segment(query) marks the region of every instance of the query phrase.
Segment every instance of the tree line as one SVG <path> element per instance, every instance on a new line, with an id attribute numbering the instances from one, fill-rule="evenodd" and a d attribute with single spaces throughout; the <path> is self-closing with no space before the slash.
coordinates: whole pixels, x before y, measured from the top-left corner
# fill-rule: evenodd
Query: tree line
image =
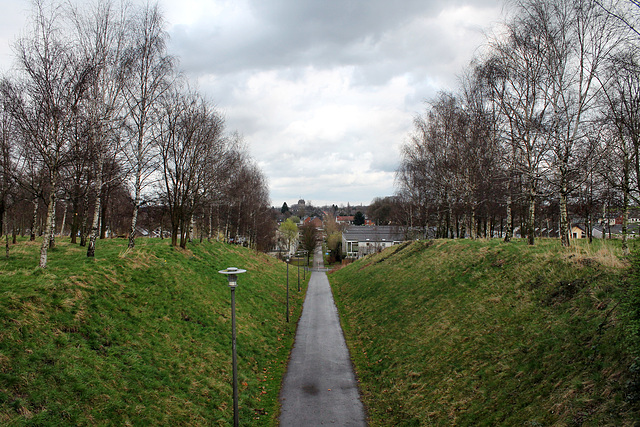
<path id="1" fill-rule="evenodd" d="M 104 0 L 74 4 L 52 0 L 34 0 L 30 25 L 14 44 L 15 66 L 0 82 L 0 230 L 6 235 L 7 255 L 9 250 L 9 234 L 30 232 L 32 240 L 43 234 L 39 265 L 46 268 L 48 249 L 54 247 L 57 230 L 70 236 L 72 242 L 87 246 L 87 257 L 95 256 L 96 239 L 106 236 L 108 224 L 112 234 L 127 235 L 129 248 L 134 248 L 141 216 L 146 219 L 145 227 L 159 227 L 161 236 L 170 234 L 171 244 L 184 247 L 191 238 L 209 238 L 239 239 L 258 248 L 269 247 L 275 225 L 269 209 L 268 185 L 264 175 L 247 151 L 239 133 L 226 131 L 224 117 L 209 100 L 191 86 L 178 67 L 178 60 L 167 52 L 168 37 L 163 16 L 157 4 L 135 5 Z"/>
<path id="2" fill-rule="evenodd" d="M 516 0 L 507 4 L 507 18 L 487 39 L 486 45 L 462 74 L 458 90 L 440 93 L 428 103 L 425 113 L 415 117 L 413 130 L 402 147 L 401 162 L 396 174 L 397 200 L 402 209 L 404 223 L 439 237 L 501 237 L 508 242 L 516 229 L 533 245 L 537 236 L 558 236 L 566 247 L 570 245 L 569 235 L 572 219 L 584 223 L 589 237 L 597 219 L 621 216 L 625 251 L 629 209 L 640 201 L 640 52 L 638 48 L 640 9 L 637 2 L 625 0 Z"/>

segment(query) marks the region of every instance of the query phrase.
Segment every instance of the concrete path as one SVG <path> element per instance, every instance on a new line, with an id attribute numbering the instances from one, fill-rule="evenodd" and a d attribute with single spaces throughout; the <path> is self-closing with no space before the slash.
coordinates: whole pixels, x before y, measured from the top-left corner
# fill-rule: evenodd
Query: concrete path
<path id="1" fill-rule="evenodd" d="M 282 405 L 280 423 L 281 427 L 296 426 L 316 426 L 333 424 L 339 426 L 366 426 L 364 409 L 360 399 L 358 388 L 326 273 L 322 271 L 313 271 L 310 280 L 292 352 L 280 397 Z M 321 249 L 317 248 L 313 264 L 314 269 L 322 269 L 323 265 Z"/>

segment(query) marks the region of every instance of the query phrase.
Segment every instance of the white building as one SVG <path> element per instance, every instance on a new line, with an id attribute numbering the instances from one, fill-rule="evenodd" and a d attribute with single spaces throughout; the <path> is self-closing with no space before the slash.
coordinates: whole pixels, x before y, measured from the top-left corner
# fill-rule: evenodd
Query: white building
<path id="1" fill-rule="evenodd" d="M 388 247 L 402 243 L 406 240 L 406 235 L 402 228 L 395 226 L 349 226 L 342 234 L 342 251 L 345 256 L 349 258 L 358 258 L 373 253 L 379 252 Z"/>

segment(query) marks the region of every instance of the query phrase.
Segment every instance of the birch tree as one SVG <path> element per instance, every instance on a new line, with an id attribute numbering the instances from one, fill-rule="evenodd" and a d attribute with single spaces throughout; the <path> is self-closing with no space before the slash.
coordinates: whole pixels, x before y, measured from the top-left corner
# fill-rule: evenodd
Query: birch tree
<path id="1" fill-rule="evenodd" d="M 174 67 L 174 59 L 166 53 L 167 34 L 164 30 L 164 21 L 157 3 L 152 5 L 148 4 L 137 10 L 131 24 L 131 44 L 128 48 L 124 59 L 128 73 L 124 91 L 124 96 L 128 112 L 127 128 L 129 132 L 126 153 L 132 176 L 133 196 L 133 208 L 128 247 L 134 248 L 138 214 L 142 200 L 142 192 L 148 183 L 151 176 L 157 169 L 157 151 L 152 136 L 152 129 L 156 121 L 155 114 L 160 98 L 171 86 Z"/>
<path id="2" fill-rule="evenodd" d="M 81 105 L 84 120 L 87 124 L 86 143 L 90 150 L 95 177 L 94 184 L 95 201 L 86 255 L 92 258 L 95 254 L 96 241 L 99 232 L 100 216 L 102 212 L 101 202 L 104 197 L 107 176 L 106 165 L 113 164 L 120 149 L 120 128 L 124 118 L 124 113 L 122 96 L 125 80 L 125 70 L 123 58 L 127 33 L 127 12 L 125 8 L 119 9 L 107 1 L 88 6 L 88 11 L 73 9 L 73 20 L 83 53 L 93 68 L 93 78 L 87 89 L 86 97 Z"/>
<path id="3" fill-rule="evenodd" d="M 549 151 L 549 137 L 544 131 L 551 107 L 548 93 L 550 89 L 548 70 L 545 60 L 545 44 L 538 27 L 542 24 L 529 16 L 517 16 L 505 26 L 506 37 L 492 42 L 492 53 L 486 64 L 487 81 L 492 87 L 494 99 L 498 106 L 501 117 L 502 134 L 506 137 L 513 150 L 510 168 L 526 182 L 528 210 L 527 227 L 528 244 L 534 245 L 535 238 L 536 201 L 544 170 L 544 163 Z"/>
<path id="4" fill-rule="evenodd" d="M 6 232 L 8 237 L 8 228 L 7 213 L 11 204 L 10 198 L 15 186 L 14 172 L 14 142 L 15 138 L 14 133 L 14 129 L 11 117 L 7 112 L 4 104 L 0 98 L 0 235 Z"/>
<path id="5" fill-rule="evenodd" d="M 69 143 L 69 131 L 80 101 L 91 79 L 93 71 L 90 64 L 78 55 L 77 46 L 65 38 L 61 22 L 61 9 L 58 4 L 35 1 L 30 35 L 19 39 L 15 46 L 18 67 L 20 72 L 19 78 L 13 81 L 3 80 L 1 91 L 7 102 L 8 110 L 22 135 L 26 148 L 42 166 L 48 181 L 47 215 L 44 237 L 40 253 L 40 267 L 45 268 L 47 264 L 47 253 L 54 228 L 56 199 L 59 188 L 60 172 L 68 159 Z"/>
<path id="6" fill-rule="evenodd" d="M 611 58 L 608 68 L 608 76 L 606 89 L 603 93 L 604 105 L 604 125 L 610 128 L 607 148 L 610 155 L 608 169 L 611 173 L 605 175 L 610 183 L 622 193 L 622 225 L 623 249 L 625 253 L 629 252 L 627 241 L 627 224 L 631 199 L 640 204 L 640 65 L 637 54 L 632 51 L 623 51 Z"/>
<path id="7" fill-rule="evenodd" d="M 570 246 L 569 229 L 568 200 L 570 193 L 579 188 L 588 175 L 583 167 L 585 158 L 591 157 L 587 126 L 594 122 L 596 102 L 601 88 L 597 78 L 602 69 L 605 60 L 620 42 L 620 35 L 608 16 L 590 0 L 531 0 L 522 4 L 521 13 L 540 24 L 533 28 L 541 33 L 539 38 L 544 48 L 543 53 L 547 70 L 549 89 L 547 93 L 551 107 L 546 131 L 550 136 L 550 155 L 549 165 L 553 172 L 548 175 L 558 197 L 560 210 L 560 235 L 563 246 Z"/>
<path id="8" fill-rule="evenodd" d="M 168 205 L 172 228 L 171 244 L 175 247 L 179 233 L 181 248 L 186 247 L 188 229 L 195 210 L 199 207 L 207 186 L 209 163 L 214 160 L 217 148 L 222 142 L 223 121 L 207 102 L 196 94 L 181 94 L 176 91 L 165 97 L 162 118 L 159 124 L 158 140 L 163 168 L 164 193 Z"/>

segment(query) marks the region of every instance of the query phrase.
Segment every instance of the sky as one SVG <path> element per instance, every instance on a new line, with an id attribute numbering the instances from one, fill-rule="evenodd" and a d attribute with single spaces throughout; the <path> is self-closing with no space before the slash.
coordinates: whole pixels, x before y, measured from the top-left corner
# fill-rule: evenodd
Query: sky
<path id="1" fill-rule="evenodd" d="M 376 197 L 391 196 L 394 192 L 394 176 L 400 161 L 400 148 L 412 131 L 414 117 L 425 110 L 425 102 L 442 90 L 456 90 L 459 76 L 485 42 L 485 34 L 502 19 L 503 3 L 493 0 L 241 0 L 160 0 L 170 37 L 169 52 L 179 58 L 179 66 L 191 81 L 223 114 L 228 131 L 238 131 L 267 178 L 272 205 L 277 207 L 304 199 L 314 205 L 367 205 Z M 13 60 L 11 45 L 24 28 L 30 7 L 29 0 L 1 0 L 0 29 L 0 73 L 8 70 Z"/>

